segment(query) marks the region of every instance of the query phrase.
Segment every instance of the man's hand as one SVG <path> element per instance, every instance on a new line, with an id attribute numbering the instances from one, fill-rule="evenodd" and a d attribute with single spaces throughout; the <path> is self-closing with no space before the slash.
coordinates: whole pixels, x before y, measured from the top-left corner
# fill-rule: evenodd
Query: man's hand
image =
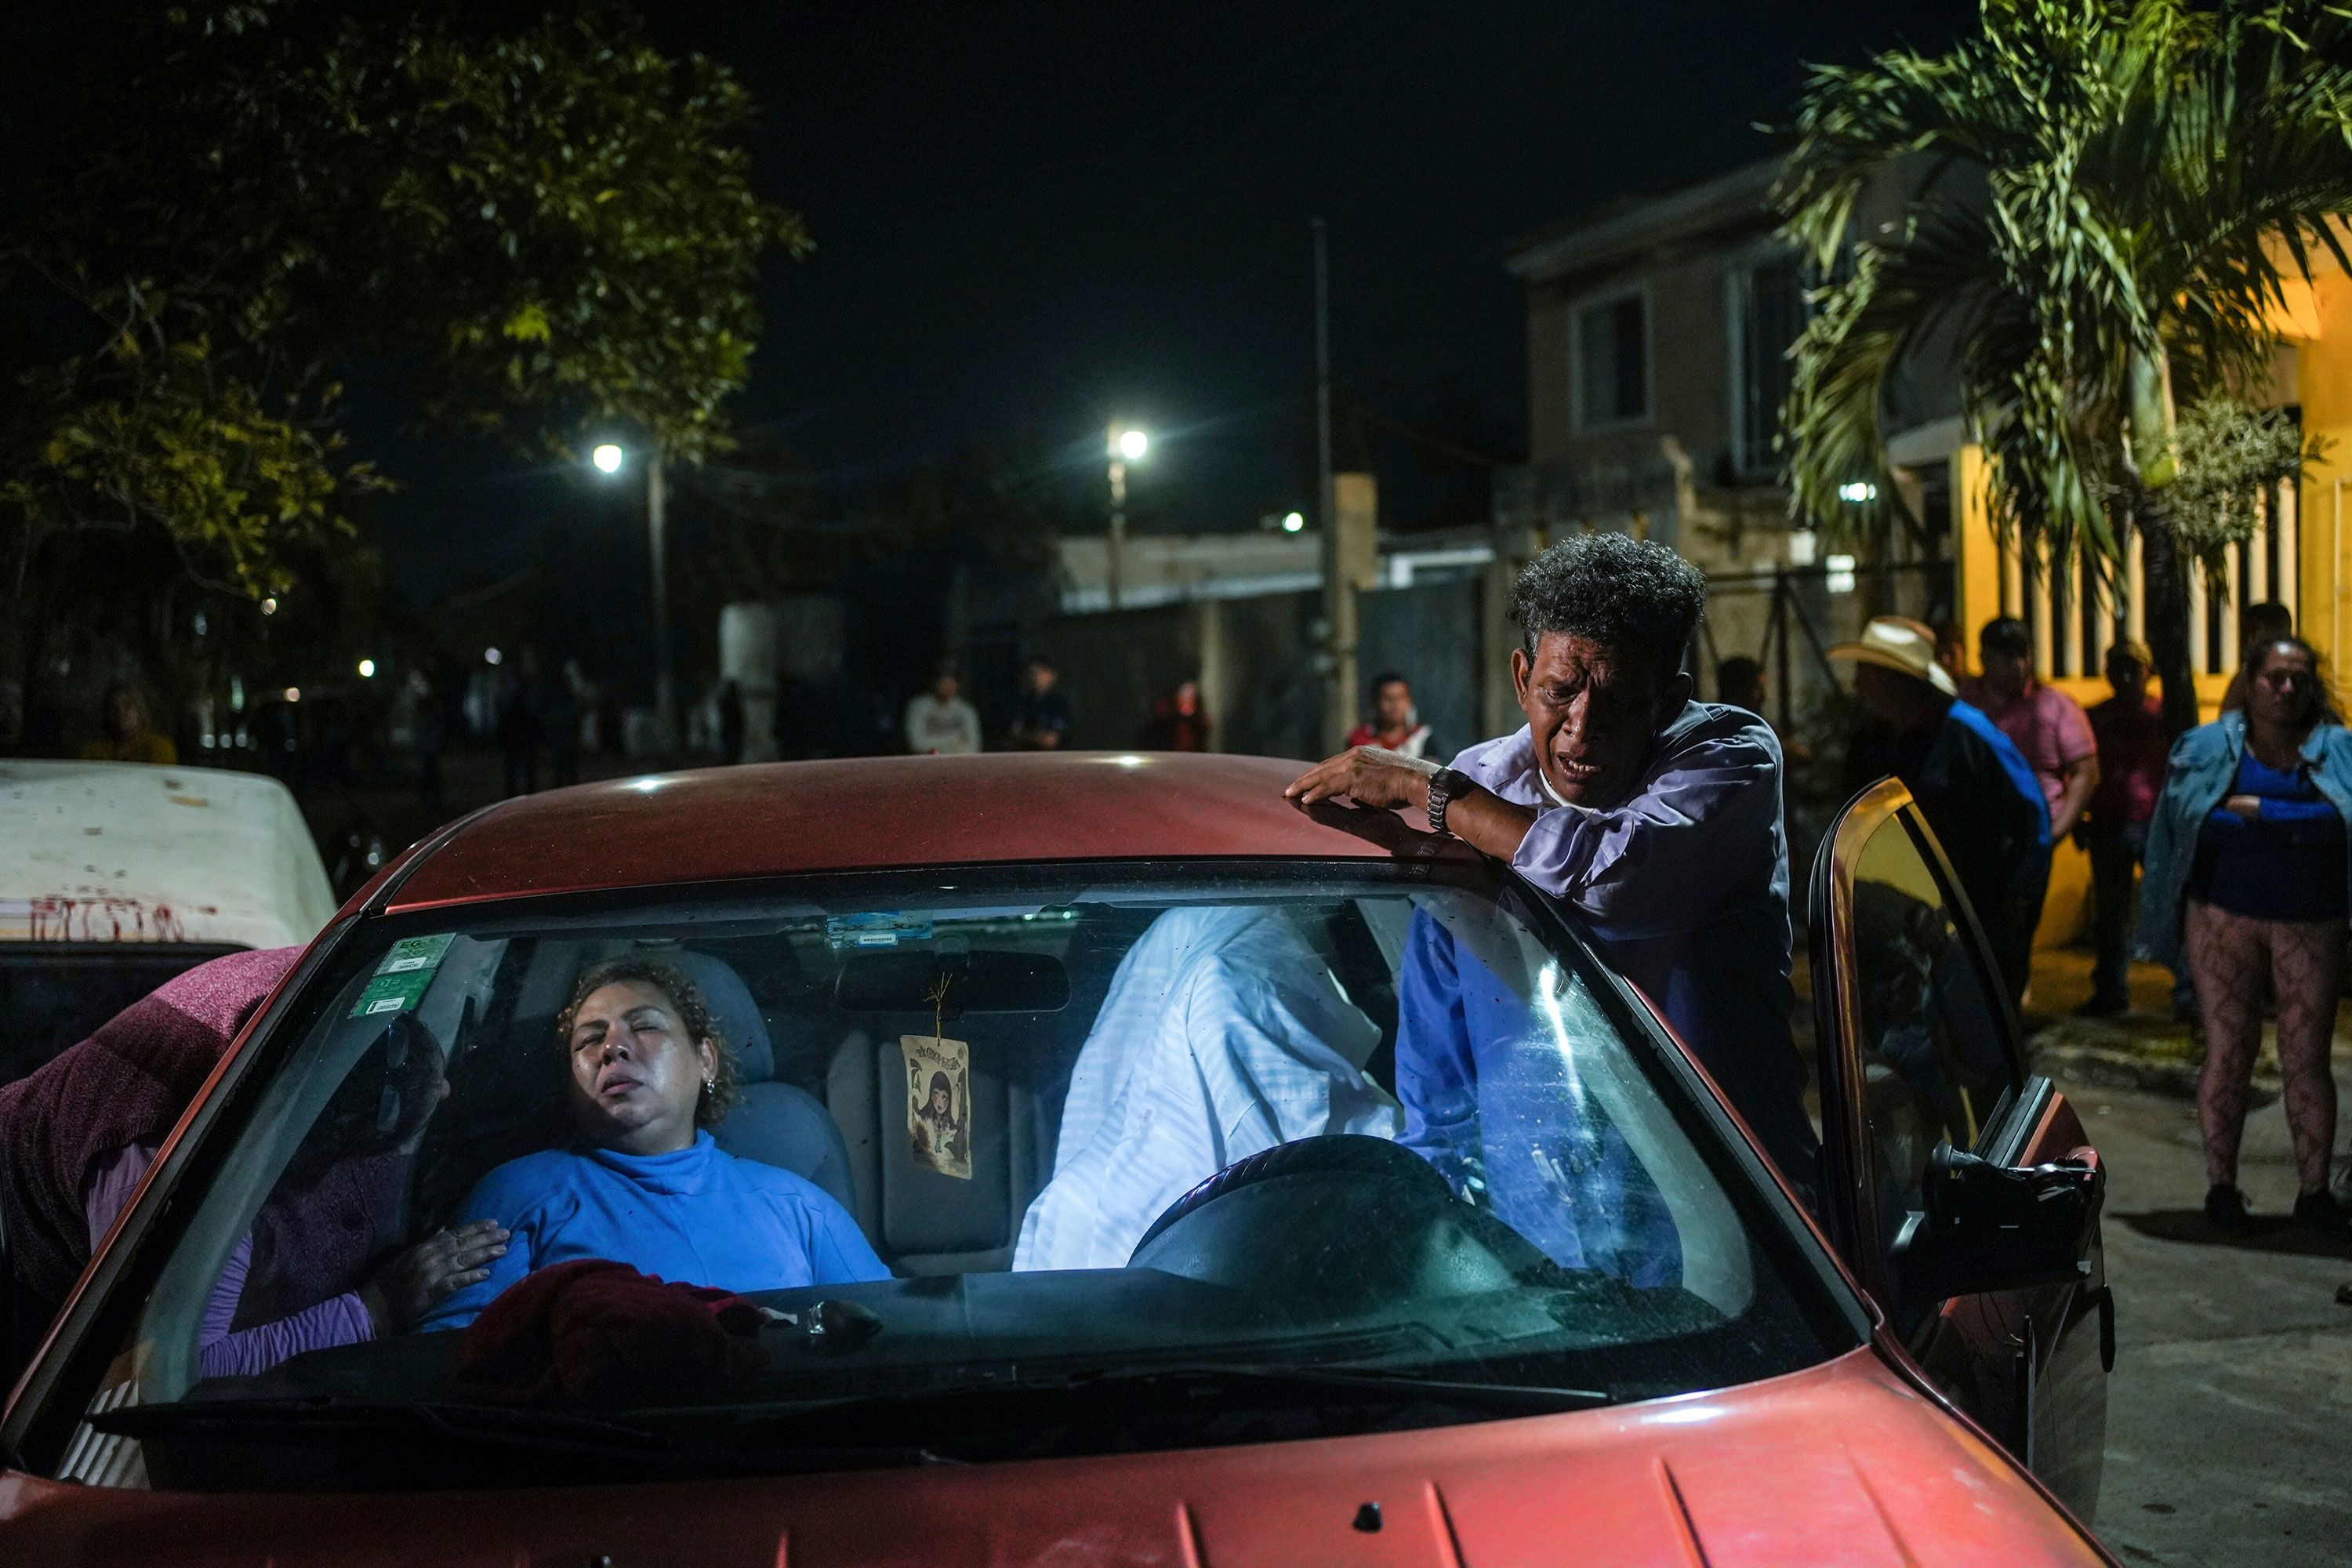
<path id="1" fill-rule="evenodd" d="M 506 1252 L 509 1233 L 494 1220 L 481 1220 L 453 1231 L 443 1229 L 391 1259 L 358 1292 L 382 1335 L 404 1331 L 449 1293 L 487 1279 L 488 1262 Z"/>
<path id="2" fill-rule="evenodd" d="M 1427 809 L 1429 780 L 1438 770 L 1437 764 L 1377 747 L 1360 745 L 1316 765 L 1286 788 L 1286 796 L 1306 805 L 1343 796 L 1362 807 Z"/>
<path id="3" fill-rule="evenodd" d="M 2261 797 L 2247 794 L 2236 794 L 2229 796 L 2222 804 L 2225 809 L 2249 822 L 2258 821 L 2261 814 Z"/>

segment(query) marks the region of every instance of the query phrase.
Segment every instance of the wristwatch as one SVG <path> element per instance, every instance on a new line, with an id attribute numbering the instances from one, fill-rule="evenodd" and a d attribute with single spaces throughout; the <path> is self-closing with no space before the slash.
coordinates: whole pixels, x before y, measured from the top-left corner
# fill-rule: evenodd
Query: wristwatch
<path id="1" fill-rule="evenodd" d="M 1452 800 L 1475 788 L 1475 782 L 1467 774 L 1449 767 L 1441 767 L 1429 778 L 1427 816 L 1432 833 L 1442 835 L 1448 834 L 1447 812 Z"/>

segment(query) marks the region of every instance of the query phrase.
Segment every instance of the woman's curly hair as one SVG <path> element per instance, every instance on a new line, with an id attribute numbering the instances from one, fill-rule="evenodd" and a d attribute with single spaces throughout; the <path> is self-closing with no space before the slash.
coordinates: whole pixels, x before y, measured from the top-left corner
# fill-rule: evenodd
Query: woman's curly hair
<path id="1" fill-rule="evenodd" d="M 580 975 L 570 1002 L 557 1017 L 557 1031 L 567 1050 L 579 1009 L 594 992 L 613 984 L 638 984 L 659 991 L 675 1005 L 690 1041 L 709 1040 L 717 1061 L 711 1082 L 705 1087 L 696 1109 L 696 1125 L 706 1130 L 718 1125 L 741 1100 L 741 1079 L 737 1060 L 700 988 L 675 965 L 648 958 L 623 957 L 590 966 Z"/>

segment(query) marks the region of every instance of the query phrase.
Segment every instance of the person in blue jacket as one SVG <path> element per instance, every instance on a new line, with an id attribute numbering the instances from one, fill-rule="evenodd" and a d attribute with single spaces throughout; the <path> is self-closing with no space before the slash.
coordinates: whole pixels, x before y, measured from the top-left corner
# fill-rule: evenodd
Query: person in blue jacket
<path id="1" fill-rule="evenodd" d="M 1829 658 L 1856 665 L 1853 692 L 1861 721 L 1848 744 L 1844 784 L 1850 794 L 1888 775 L 1896 778 L 1911 792 L 1952 867 L 1999 967 L 2012 1005 L 2021 1004 L 2029 981 L 2032 942 L 2048 885 L 2053 842 L 2051 819 L 2043 786 L 2021 752 L 1982 711 L 1958 698 L 1956 684 L 1935 658 L 1936 637 L 1926 626 L 1895 616 L 1868 621 L 1861 639 L 1828 648 Z"/>
<path id="2" fill-rule="evenodd" d="M 730 1156 L 717 1147 L 709 1132 L 739 1097 L 734 1065 L 706 1001 L 692 982 L 672 965 L 626 957 L 589 969 L 557 1023 L 567 1044 L 576 1146 L 538 1152 L 494 1168 L 468 1194 L 453 1226 L 491 1220 L 509 1235 L 501 1249 L 419 1323 L 425 1331 L 465 1328 L 508 1287 L 539 1268 L 591 1258 L 623 1262 L 663 1280 L 746 1292 L 889 1278 L 852 1216 L 815 1184 L 783 1169 Z"/>
<path id="3" fill-rule="evenodd" d="M 2172 964 L 2185 953 L 2203 1017 L 2207 1054 L 2197 1097 L 2208 1172 L 2207 1217 L 2219 1229 L 2243 1232 L 2251 1224 L 2237 1176 L 2250 1079 L 2261 1041 L 2266 993 L 2276 996 L 2278 1054 L 2300 1190 L 2294 1217 L 2326 1238 L 2352 1242 L 2352 1223 L 2326 1186 L 2336 1119 L 2336 1093 L 2330 1062 L 2352 891 L 2346 825 L 2352 817 L 2352 734 L 2331 718 L 2315 652 L 2300 639 L 2287 636 L 2247 650 L 2243 709 L 2188 731 L 2175 745 L 2147 842 L 2140 910 L 2141 957 Z"/>

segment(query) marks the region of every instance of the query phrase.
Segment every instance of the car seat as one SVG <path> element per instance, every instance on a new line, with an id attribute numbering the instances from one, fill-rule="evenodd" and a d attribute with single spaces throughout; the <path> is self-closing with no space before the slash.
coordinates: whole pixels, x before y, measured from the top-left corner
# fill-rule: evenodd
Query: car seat
<path id="1" fill-rule="evenodd" d="M 823 1103 L 808 1092 L 775 1079 L 775 1056 L 765 1021 L 742 978 L 730 964 L 712 955 L 681 950 L 667 957 L 699 988 L 735 1061 L 742 1085 L 740 1101 L 712 1131 L 717 1145 L 731 1155 L 788 1170 L 814 1183 L 854 1213 L 855 1199 L 848 1156 L 840 1128 Z"/>

